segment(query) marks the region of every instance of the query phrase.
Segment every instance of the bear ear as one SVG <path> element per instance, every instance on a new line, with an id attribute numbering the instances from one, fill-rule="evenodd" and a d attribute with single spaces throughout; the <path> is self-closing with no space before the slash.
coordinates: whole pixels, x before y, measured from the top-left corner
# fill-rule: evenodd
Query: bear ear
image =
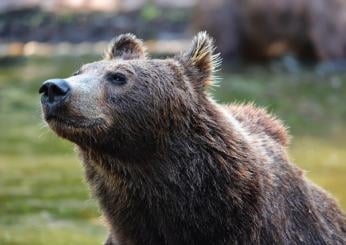
<path id="1" fill-rule="evenodd" d="M 105 52 L 104 58 L 108 60 L 114 59 L 118 58 L 127 60 L 132 59 L 142 59 L 146 57 L 146 50 L 144 46 L 143 42 L 134 35 L 129 33 L 125 34 L 120 35 L 112 40 L 109 45 L 107 50 Z"/>
<path id="2" fill-rule="evenodd" d="M 191 46 L 189 50 L 184 53 L 182 58 L 184 63 L 186 64 L 186 68 L 193 77 L 193 80 L 197 82 L 199 86 L 205 87 L 214 83 L 217 78 L 214 75 L 221 63 L 220 53 L 215 53 L 215 48 L 213 43 L 213 39 L 204 31 L 198 33 L 194 38 Z"/>

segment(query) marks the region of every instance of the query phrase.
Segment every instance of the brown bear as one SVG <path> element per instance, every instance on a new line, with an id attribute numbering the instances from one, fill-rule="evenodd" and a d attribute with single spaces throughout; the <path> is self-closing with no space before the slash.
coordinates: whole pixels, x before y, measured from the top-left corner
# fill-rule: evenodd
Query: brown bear
<path id="1" fill-rule="evenodd" d="M 249 60 L 276 58 L 285 55 L 293 55 L 304 60 L 335 61 L 346 59 L 346 34 L 345 30 L 346 20 L 345 14 L 346 10 L 346 0 L 219 0 L 215 1 L 205 0 L 199 0 L 194 16 L 193 21 L 195 29 L 205 28 L 217 38 L 217 43 L 224 56 L 229 59 L 242 58 Z"/>
<path id="2" fill-rule="evenodd" d="M 187 51 L 172 58 L 162 59 L 149 59 L 142 42 L 131 34 L 121 35 L 112 42 L 103 60 L 84 65 L 71 78 L 46 80 L 40 89 L 44 117 L 50 127 L 58 135 L 75 143 L 79 150 L 85 169 L 86 177 L 109 225 L 110 234 L 105 244 L 151 245 L 236 244 L 346 244 L 346 218 L 334 200 L 324 191 L 307 180 L 299 169 L 288 160 L 286 150 L 288 138 L 285 128 L 279 120 L 253 105 L 219 105 L 208 95 L 207 86 L 213 83 L 215 70 L 219 63 L 219 56 L 215 54 L 212 40 L 205 32 L 201 32 L 194 39 L 191 46 Z"/>

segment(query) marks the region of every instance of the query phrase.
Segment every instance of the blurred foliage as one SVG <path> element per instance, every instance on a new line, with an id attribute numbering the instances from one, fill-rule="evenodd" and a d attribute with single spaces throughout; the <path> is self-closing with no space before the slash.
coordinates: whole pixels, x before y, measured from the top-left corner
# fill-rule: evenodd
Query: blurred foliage
<path id="1" fill-rule="evenodd" d="M 82 64 L 96 59 L 99 57 L 83 57 L 77 58 L 60 57 L 51 59 L 40 58 L 0 60 L 0 216 L 0 244 L 101 244 L 107 233 L 103 225 L 95 201 L 90 198 L 88 188 L 83 179 L 83 170 L 75 153 L 72 144 L 56 137 L 42 122 L 39 101 L 38 88 L 43 81 L 49 78 L 68 76 Z M 271 111 L 279 115 L 291 129 L 294 135 L 290 149 L 292 160 L 307 171 L 308 176 L 336 196 L 346 209 L 346 166 L 345 135 L 346 109 L 345 105 L 346 83 L 346 75 L 331 74 L 324 76 L 317 76 L 313 70 L 303 68 L 299 71 L 289 73 L 270 66 L 252 67 L 230 72 L 227 68 L 219 75 L 223 78 L 219 85 L 210 89 L 218 101 L 225 102 L 235 102 L 255 101 L 257 105 L 265 106 Z"/>
<path id="2" fill-rule="evenodd" d="M 147 3 L 142 9 L 126 13 L 84 12 L 76 13 L 72 11 L 54 12 L 49 12 L 36 8 L 9 11 L 4 13 L 0 14 L 0 42 L 27 42 L 31 41 L 48 42 L 70 42 L 77 43 L 89 41 L 89 42 L 109 40 L 117 34 L 130 32 L 134 33 L 144 39 L 164 38 L 168 35 L 169 37 L 180 38 L 185 36 L 189 28 L 189 22 L 191 18 L 191 10 L 184 8 L 176 8 L 172 9 L 159 7 L 151 3 Z"/>
<path id="3" fill-rule="evenodd" d="M 284 72 L 275 68 L 262 66 L 243 69 L 237 72 L 223 74 L 221 83 L 219 88 L 215 89 L 216 97 L 223 101 L 254 101 L 259 105 L 265 107 L 279 116 L 291 129 L 294 134 L 311 134 L 323 136 L 333 135 L 337 136 L 341 131 L 346 130 L 345 126 L 346 118 L 346 108 L 344 105 L 346 90 L 346 75 L 342 75 L 333 73 L 323 76 L 316 75 L 316 71 L 311 68 L 302 68 L 302 71 L 294 73 L 290 72 Z"/>
<path id="4" fill-rule="evenodd" d="M 152 3 L 148 3 L 141 9 L 140 13 L 143 19 L 149 21 L 151 21 L 157 18 L 161 15 L 160 12 L 160 11 L 156 5 Z"/>

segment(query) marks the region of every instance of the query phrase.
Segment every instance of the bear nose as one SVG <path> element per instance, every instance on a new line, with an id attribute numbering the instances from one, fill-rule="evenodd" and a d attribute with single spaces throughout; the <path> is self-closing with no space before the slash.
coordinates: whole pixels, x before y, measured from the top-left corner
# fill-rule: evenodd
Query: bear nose
<path id="1" fill-rule="evenodd" d="M 38 92 L 43 94 L 42 97 L 44 97 L 49 100 L 48 101 L 49 103 L 60 102 L 64 99 L 65 99 L 68 94 L 70 90 L 70 87 L 66 81 L 62 79 L 52 79 L 45 81 L 42 85 Z"/>

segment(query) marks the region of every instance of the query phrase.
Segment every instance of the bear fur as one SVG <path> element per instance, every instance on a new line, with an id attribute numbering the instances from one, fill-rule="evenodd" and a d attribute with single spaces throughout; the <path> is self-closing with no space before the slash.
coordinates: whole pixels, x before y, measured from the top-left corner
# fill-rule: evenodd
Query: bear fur
<path id="1" fill-rule="evenodd" d="M 243 105 L 236 104 L 226 105 L 217 104 L 208 94 L 207 89 L 215 80 L 214 73 L 219 63 L 212 40 L 205 32 L 201 32 L 193 40 L 190 49 L 172 58 L 162 59 L 149 59 L 142 42 L 131 34 L 121 35 L 111 43 L 104 60 L 85 65 L 72 77 L 65 79 L 71 86 L 70 95 L 53 110 L 46 102 L 47 93 L 42 95 L 42 103 L 44 116 L 49 125 L 58 135 L 76 143 L 85 169 L 86 178 L 109 226 L 110 232 L 106 244 L 134 245 L 147 244 L 155 245 L 232 244 L 346 244 L 346 218 L 333 198 L 305 178 L 303 172 L 289 161 L 286 150 L 289 138 L 285 128 L 279 120 L 251 104 Z"/>

